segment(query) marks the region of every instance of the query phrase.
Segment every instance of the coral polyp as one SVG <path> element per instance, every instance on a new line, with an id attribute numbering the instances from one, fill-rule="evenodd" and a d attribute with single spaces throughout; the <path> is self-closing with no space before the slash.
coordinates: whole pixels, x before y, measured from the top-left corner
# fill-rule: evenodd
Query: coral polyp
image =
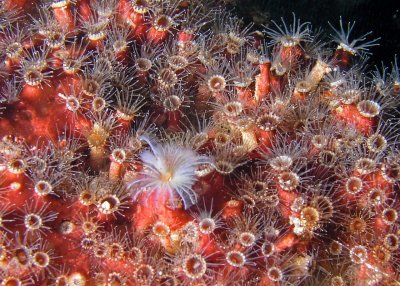
<path id="1" fill-rule="evenodd" d="M 151 142 L 146 138 L 141 139 L 150 144 L 150 150 L 146 150 L 141 153 L 139 157 L 143 165 L 143 170 L 137 174 L 137 177 L 127 184 L 133 190 L 134 198 L 144 194 L 147 198 L 154 192 L 154 200 L 158 203 L 164 204 L 169 202 L 173 206 L 174 202 L 181 200 L 186 208 L 197 203 L 197 195 L 193 189 L 193 185 L 197 180 L 196 171 L 201 165 L 211 164 L 211 159 L 204 155 L 200 155 L 190 148 L 190 146 L 185 146 L 181 143 L 177 142 L 159 143 L 155 142 Z"/>
<path id="2" fill-rule="evenodd" d="M 399 97 L 400 73 L 396 55 L 391 66 L 368 67 L 368 58 L 380 42 L 368 33 L 357 36 L 355 23 L 340 19 L 331 32 L 313 28 L 312 24 L 296 16 L 267 24 L 259 31 L 254 24 L 245 25 L 223 2 L 170 0 L 92 0 L 34 1 L 0 1 L 0 285 L 137 286 L 208 285 L 229 286 L 400 285 L 400 215 Z"/>

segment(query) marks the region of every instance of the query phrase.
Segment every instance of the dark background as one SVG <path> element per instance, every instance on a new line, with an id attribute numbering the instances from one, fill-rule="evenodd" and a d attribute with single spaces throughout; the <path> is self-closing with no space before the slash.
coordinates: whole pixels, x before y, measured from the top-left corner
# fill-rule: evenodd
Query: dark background
<path id="1" fill-rule="evenodd" d="M 255 28 L 262 29 L 261 24 L 270 23 L 270 19 L 281 23 L 280 17 L 284 17 L 286 24 L 291 23 L 293 19 L 292 12 L 303 21 L 308 21 L 312 23 L 313 27 L 323 27 L 328 36 L 332 31 L 327 21 L 333 24 L 335 28 L 339 28 L 339 17 L 342 16 L 344 24 L 350 21 L 357 21 L 352 34 L 354 37 L 358 37 L 369 31 L 373 31 L 373 34 L 369 36 L 370 40 L 381 36 L 380 46 L 372 47 L 370 51 L 373 53 L 369 62 L 370 65 L 379 64 L 382 60 L 387 67 L 393 62 L 395 53 L 400 57 L 400 0 L 321 0 L 229 0 L 228 4 L 235 7 L 236 12 L 243 18 L 246 23 L 255 22 L 256 24 Z"/>

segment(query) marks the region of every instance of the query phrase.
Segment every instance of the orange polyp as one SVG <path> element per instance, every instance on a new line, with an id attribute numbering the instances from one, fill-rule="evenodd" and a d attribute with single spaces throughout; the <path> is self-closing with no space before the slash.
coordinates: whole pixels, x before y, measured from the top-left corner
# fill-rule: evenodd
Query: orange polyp
<path id="1" fill-rule="evenodd" d="M 280 57 L 283 65 L 289 67 L 293 65 L 303 54 L 302 48 L 296 45 L 297 46 L 291 47 L 282 47 L 280 51 Z"/>
<path id="2" fill-rule="evenodd" d="M 111 181 L 118 181 L 122 176 L 124 169 L 124 168 L 123 164 L 121 164 L 112 160 L 110 155 L 111 164 L 110 162 L 109 173 L 109 177 Z"/>
<path id="3" fill-rule="evenodd" d="M 149 42 L 156 45 L 160 43 L 165 41 L 167 38 L 169 33 L 167 32 L 169 31 L 157 31 L 154 27 L 150 27 L 150 28 L 147 33 L 146 38 Z"/>
<path id="4" fill-rule="evenodd" d="M 280 200 L 281 210 L 283 212 L 283 216 L 289 217 L 291 215 L 290 208 L 290 207 L 296 198 L 298 198 L 298 193 L 295 191 L 287 191 L 283 190 L 277 183 L 277 192 Z"/>
<path id="5" fill-rule="evenodd" d="M 339 119 L 350 124 L 354 124 L 357 129 L 362 133 L 365 135 L 367 135 L 371 133 L 375 125 L 375 121 L 377 121 L 373 118 L 367 118 L 362 116 L 357 109 L 357 107 L 353 104 L 346 105 L 342 104 L 334 110 L 334 115 Z"/>
<path id="6" fill-rule="evenodd" d="M 122 1 L 118 1 L 117 7 L 117 11 L 116 15 L 117 19 L 124 23 L 126 23 L 130 22 L 129 17 L 130 19 L 130 15 L 135 11 L 131 8 L 133 7 L 130 5 L 128 0 L 120 0 Z"/>
<path id="7" fill-rule="evenodd" d="M 308 94 L 309 93 L 301 92 L 300 92 L 295 89 L 293 93 L 293 98 L 297 99 L 295 100 L 303 101 L 305 100 Z"/>
<path id="8" fill-rule="evenodd" d="M 284 81 L 285 80 L 281 79 L 283 78 L 278 76 L 273 73 L 271 74 L 270 72 L 270 87 L 269 91 L 277 91 L 281 90 L 281 88 L 284 84 L 283 85 Z"/>
<path id="9" fill-rule="evenodd" d="M 243 209 L 243 202 L 236 200 L 228 200 L 230 201 L 225 202 L 223 208 L 222 217 L 226 220 L 228 220 L 238 216 L 242 213 Z"/>
<path id="10" fill-rule="evenodd" d="M 88 0 L 82 0 L 77 2 L 77 7 L 78 13 L 82 21 L 89 21 L 91 13 L 91 11 L 90 4 Z"/>
<path id="11" fill-rule="evenodd" d="M 119 127 L 115 129 L 117 130 L 125 132 L 128 132 L 130 127 L 131 127 L 131 123 L 135 121 L 136 117 L 131 120 L 127 120 L 122 118 L 119 116 L 117 111 L 117 120 L 119 124 Z"/>
<path id="12" fill-rule="evenodd" d="M 255 107 L 256 105 L 256 101 L 253 96 L 253 91 L 248 87 L 236 87 L 238 100 L 243 103 L 244 107 L 247 108 Z"/>
<path id="13" fill-rule="evenodd" d="M 23 8 L 24 8 L 25 5 L 27 1 L 25 0 L 5 0 L 4 3 L 4 8 L 8 10 L 10 9 Z"/>
<path id="14" fill-rule="evenodd" d="M 277 253 L 284 251 L 289 248 L 291 248 L 296 244 L 298 240 L 295 234 L 290 232 L 278 240 L 275 244 L 276 252 L 279 252 Z"/>
<path id="15" fill-rule="evenodd" d="M 178 42 L 184 42 L 182 43 L 192 41 L 194 37 L 193 33 L 192 33 L 184 30 L 179 32 L 177 38 Z"/>
<path id="16" fill-rule="evenodd" d="M 265 63 L 261 63 L 259 66 L 260 70 L 260 73 L 256 78 L 255 97 L 257 101 L 260 101 L 268 95 L 270 91 L 270 84 L 271 86 L 270 79 L 270 74 L 271 62 L 269 61 Z"/>
<path id="17" fill-rule="evenodd" d="M 55 18 L 59 24 L 64 29 L 66 29 L 66 31 L 71 32 L 75 29 L 75 19 L 72 11 L 70 5 L 69 5 L 59 8 L 53 8 L 53 11 Z"/>
<path id="18" fill-rule="evenodd" d="M 132 12 L 129 16 L 129 21 L 133 26 L 133 28 L 138 29 L 140 28 L 138 27 L 144 26 L 146 22 L 143 14 L 135 13 L 137 12 L 132 11 Z"/>
<path id="19" fill-rule="evenodd" d="M 136 24 L 133 26 L 134 30 L 134 37 L 139 40 L 145 38 L 146 38 L 146 34 L 148 30 L 148 28 L 146 24 L 145 26 L 143 19 L 143 15 L 137 14 L 137 17 L 140 18 L 143 23 L 139 24 Z"/>
<path id="20" fill-rule="evenodd" d="M 50 61 L 50 65 L 51 69 L 58 70 L 56 69 L 61 69 L 63 64 L 63 59 L 61 58 L 59 53 L 62 51 L 59 49 L 54 49 L 50 52 L 49 57 Z"/>
<path id="21" fill-rule="evenodd" d="M 10 73 L 21 64 L 21 61 L 18 59 L 11 59 L 7 57 L 4 61 L 5 63 L 6 68 L 7 66 L 7 72 L 11 72 Z"/>
<path id="22" fill-rule="evenodd" d="M 267 150 L 267 148 L 271 147 L 273 142 L 273 139 L 276 133 L 274 130 L 264 130 L 257 128 L 255 131 L 255 133 L 257 141 L 262 149 Z"/>
<path id="23" fill-rule="evenodd" d="M 366 186 L 367 184 L 370 189 L 377 188 L 379 188 L 385 190 L 386 190 L 387 195 L 391 195 L 393 192 L 393 184 L 385 180 L 385 179 L 382 175 L 381 171 L 376 171 L 374 172 L 365 176 L 365 180 Z"/>
<path id="24" fill-rule="evenodd" d="M 128 62 L 129 56 L 129 49 L 127 46 L 125 49 L 115 53 L 115 56 L 116 60 L 125 64 L 129 63 Z"/>
<path id="25" fill-rule="evenodd" d="M 328 100 L 332 100 L 332 99 L 334 96 L 333 92 L 331 91 L 333 90 L 326 89 L 328 90 L 324 90 L 321 95 L 321 96 L 325 101 L 325 99 Z"/>
<path id="26" fill-rule="evenodd" d="M 382 218 L 383 217 L 376 216 L 378 217 L 374 218 L 374 230 L 377 236 L 378 235 L 383 235 L 387 233 L 390 227 L 389 225 L 385 224 Z"/>
<path id="27" fill-rule="evenodd" d="M 43 89 L 39 87 L 36 87 L 25 84 L 21 92 L 21 98 L 26 99 L 30 101 L 34 101 L 41 97 L 45 94 Z"/>

